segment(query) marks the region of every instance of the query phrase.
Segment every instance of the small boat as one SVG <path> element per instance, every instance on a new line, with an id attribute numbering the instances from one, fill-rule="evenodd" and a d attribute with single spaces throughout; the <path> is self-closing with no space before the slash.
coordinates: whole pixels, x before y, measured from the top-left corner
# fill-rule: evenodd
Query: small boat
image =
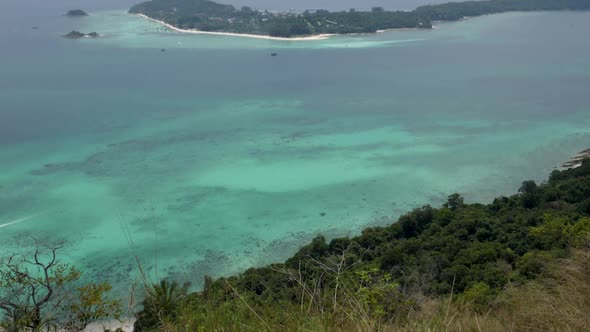
<path id="1" fill-rule="evenodd" d="M 279 55 L 276 53 L 271 53 L 271 57 L 272 55 L 273 57 Z"/>

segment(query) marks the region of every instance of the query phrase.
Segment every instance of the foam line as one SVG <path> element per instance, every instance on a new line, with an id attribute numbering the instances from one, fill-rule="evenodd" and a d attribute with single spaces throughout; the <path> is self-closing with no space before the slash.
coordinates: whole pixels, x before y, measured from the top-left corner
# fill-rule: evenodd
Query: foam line
<path id="1" fill-rule="evenodd" d="M 38 215 L 40 214 L 38 213 L 39 214 L 35 214 L 25 217 L 19 218 L 9 222 L 2 224 L 0 224 L 0 228 L 2 228 L 17 224 L 21 223 L 33 218 Z"/>

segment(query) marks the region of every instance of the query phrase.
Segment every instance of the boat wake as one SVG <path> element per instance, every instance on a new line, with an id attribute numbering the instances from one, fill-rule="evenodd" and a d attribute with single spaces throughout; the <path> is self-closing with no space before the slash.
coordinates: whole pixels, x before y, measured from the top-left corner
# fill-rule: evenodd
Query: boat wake
<path id="1" fill-rule="evenodd" d="M 34 214 L 26 217 L 19 218 L 3 224 L 0 224 L 0 229 L 6 227 L 21 223 L 31 219 L 39 215 L 39 212 L 38 214 Z"/>

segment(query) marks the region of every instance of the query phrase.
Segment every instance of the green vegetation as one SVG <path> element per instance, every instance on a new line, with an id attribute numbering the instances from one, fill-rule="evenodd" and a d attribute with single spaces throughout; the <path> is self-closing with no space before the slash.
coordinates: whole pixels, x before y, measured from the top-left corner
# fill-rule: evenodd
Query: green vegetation
<path id="1" fill-rule="evenodd" d="M 501 13 L 515 11 L 544 11 L 567 10 L 586 10 L 590 8 L 590 1 L 584 0 L 567 0 L 563 1 L 549 0 L 491 0 L 487 1 L 478 1 L 452 2 L 443 4 L 423 6 L 416 9 L 415 11 L 417 15 L 428 17 L 434 21 L 454 21 L 459 20 L 465 17 L 472 17 L 490 14 Z"/>
<path id="2" fill-rule="evenodd" d="M 62 249 L 62 244 L 50 245 L 44 245 L 37 243 L 33 252 L 29 253 L 14 254 L 0 258 L 0 330 L 10 332 L 15 331 L 41 331 L 46 330 L 81 331 L 91 323 L 111 317 L 118 318 L 120 313 L 120 301 L 107 298 L 108 293 L 111 289 L 111 285 L 104 283 L 96 283 L 80 284 L 81 273 L 73 267 L 59 262 L 58 251 Z"/>
<path id="3" fill-rule="evenodd" d="M 141 304 L 143 309 L 138 315 L 138 322 L 134 328 L 134 332 L 139 332 L 144 331 L 159 325 L 160 320 L 172 320 L 176 319 L 176 315 L 181 305 L 187 297 L 190 284 L 185 284 L 181 286 L 175 282 L 169 282 L 164 280 L 157 284 L 146 286 L 147 296 Z"/>
<path id="4" fill-rule="evenodd" d="M 324 10 L 320 10 L 313 12 L 307 11 L 301 14 L 271 13 L 267 11 L 255 11 L 248 7 L 237 10 L 232 5 L 223 5 L 207 0 L 179 0 L 167 1 L 155 0 L 136 5 L 130 9 L 130 13 L 143 14 L 152 18 L 163 21 L 183 29 L 197 29 L 203 31 L 242 33 L 286 37 L 326 34 L 360 33 L 375 32 L 381 29 L 404 28 L 431 28 L 430 23 L 409 12 L 388 12 L 377 8 L 370 12 L 331 12 Z"/>
<path id="5" fill-rule="evenodd" d="M 88 33 L 88 34 L 77 31 L 72 31 L 65 35 L 63 35 L 64 38 L 69 39 L 78 39 L 86 37 L 97 38 L 101 36 L 98 33 L 94 32 Z"/>
<path id="6" fill-rule="evenodd" d="M 195 29 L 203 31 L 242 33 L 286 37 L 327 34 L 373 33 L 379 30 L 402 28 L 412 28 L 431 29 L 433 21 L 453 21 L 468 17 L 513 11 L 568 10 L 590 10 L 590 0 L 500 0 L 472 1 L 423 6 L 411 11 L 387 11 L 379 7 L 374 8 L 370 11 L 362 11 L 330 12 L 326 10 L 308 11 L 299 14 L 287 13 L 271 13 L 267 11 L 257 11 L 245 6 L 239 10 L 230 5 L 219 4 L 209 0 L 152 0 L 133 6 L 129 13 L 143 14 L 154 19 L 160 20 L 182 29 Z"/>
<path id="7" fill-rule="evenodd" d="M 362 330 L 373 331 L 408 330 L 480 330 L 479 323 L 487 330 L 563 330 L 582 331 L 590 322 L 587 313 L 590 307 L 590 161 L 586 160 L 580 168 L 553 172 L 546 183 L 539 185 L 532 181 L 524 181 L 517 195 L 496 198 L 491 204 L 465 204 L 462 197 L 456 194 L 449 196 L 448 202 L 439 208 L 424 206 L 401 217 L 391 226 L 365 229 L 360 236 L 349 238 L 338 238 L 328 241 L 320 235 L 284 263 L 250 269 L 239 275 L 214 281 L 207 277 L 202 291 L 187 294 L 186 289 L 170 283 L 156 285 L 147 295 L 136 324 L 141 330 L 194 331 L 326 330 L 335 331 Z"/>
<path id="8" fill-rule="evenodd" d="M 77 9 L 73 10 L 69 10 L 66 14 L 66 16 L 75 17 L 79 17 L 88 16 L 88 14 L 84 11 L 80 9 Z"/>

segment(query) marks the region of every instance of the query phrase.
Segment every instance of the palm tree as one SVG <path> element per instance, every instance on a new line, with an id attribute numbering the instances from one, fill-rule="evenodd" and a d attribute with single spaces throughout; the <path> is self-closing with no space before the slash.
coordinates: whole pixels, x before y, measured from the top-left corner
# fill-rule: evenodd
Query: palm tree
<path id="1" fill-rule="evenodd" d="M 157 329 L 162 326 L 163 322 L 174 319 L 176 315 L 177 310 L 183 303 L 187 297 L 190 284 L 188 283 L 181 285 L 175 281 L 171 282 L 163 280 L 158 284 L 154 284 L 148 287 L 146 297 L 142 302 L 143 310 L 137 314 L 137 320 L 134 326 L 134 331 L 138 332 L 159 330 Z"/>

